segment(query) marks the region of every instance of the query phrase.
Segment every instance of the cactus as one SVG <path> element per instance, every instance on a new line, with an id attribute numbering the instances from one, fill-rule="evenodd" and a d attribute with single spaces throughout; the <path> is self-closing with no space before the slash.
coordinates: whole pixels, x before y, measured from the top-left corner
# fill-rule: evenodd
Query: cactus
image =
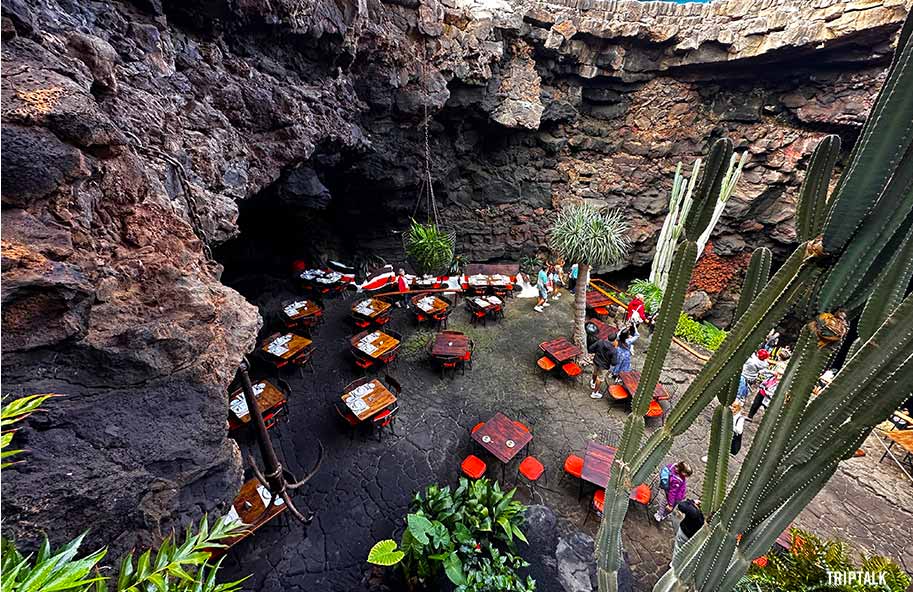
<path id="1" fill-rule="evenodd" d="M 698 212 L 694 211 L 694 196 L 703 160 L 697 158 L 693 166 L 690 178 L 686 180 L 682 175 L 682 162 L 677 163 L 670 197 L 669 210 L 660 233 L 649 279 L 664 291 L 668 281 L 672 259 L 677 245 L 685 230 L 685 221 L 699 215 L 701 219 L 701 233 L 692 237 L 697 246 L 696 259 L 700 257 L 741 175 L 742 170 L 748 158 L 748 153 L 744 152 L 739 156 L 732 153 L 731 147 L 724 149 L 721 144 L 716 149 L 723 151 L 718 154 L 710 153 L 709 159 L 721 159 L 730 161 L 723 177 L 715 180 L 715 187 L 705 195 L 717 197 L 705 202 Z M 709 164 L 716 169 L 720 163 L 716 160 Z M 706 192 L 707 188 L 699 188 L 698 193 Z"/>
<path id="2" fill-rule="evenodd" d="M 903 296 L 909 283 L 913 245 L 913 90 L 913 17 L 907 16 L 888 78 L 833 196 L 827 201 L 828 173 L 836 143 L 828 138 L 819 146 L 804 185 L 796 234 L 805 239 L 760 291 L 764 255 L 758 255 L 757 272 L 750 273 L 737 321 L 724 342 L 702 369 L 668 415 L 665 424 L 638 446 L 644 434 L 642 418 L 629 417 L 606 492 L 606 511 L 600 528 L 597 561 L 600 591 L 616 590 L 616 574 L 621 555 L 620 533 L 630 487 L 648 480 L 672 445 L 675 437 L 687 430 L 700 412 L 715 398 L 721 403 L 729 400 L 732 378 L 769 329 L 790 311 L 809 316 L 774 398 L 759 426 L 737 478 L 729 489 L 718 458 L 725 454 L 725 407 L 715 409 L 711 440 L 710 484 L 705 485 L 717 510 L 701 530 L 675 555 L 669 570 L 656 584 L 654 591 L 690 590 L 727 591 L 734 587 L 755 557 L 765 553 L 778 535 L 826 483 L 843 459 L 849 458 L 873 428 L 912 392 L 908 377 L 913 370 L 913 295 Z M 810 400 L 815 382 L 845 335 L 847 323 L 860 317 L 860 339 L 848 361 L 820 396 Z M 657 327 L 633 406 L 637 416 L 645 396 L 653 391 L 662 359 L 668 350 L 662 327 Z M 680 260 L 709 222 L 706 210 L 696 204 L 687 217 L 686 240 L 678 246 L 670 283 L 675 287 L 689 267 Z M 663 304 L 663 315 L 677 316 L 682 304 L 676 295 Z M 824 204 L 831 208 L 821 226 Z M 699 190 L 709 187 L 703 178 Z"/>
<path id="3" fill-rule="evenodd" d="M 833 173 L 833 168 L 840 151 L 841 142 L 839 136 L 830 135 L 821 140 L 814 151 L 799 193 L 796 215 L 796 230 L 797 236 L 800 241 L 812 240 L 820 234 L 822 230 L 827 210 L 828 185 Z"/>

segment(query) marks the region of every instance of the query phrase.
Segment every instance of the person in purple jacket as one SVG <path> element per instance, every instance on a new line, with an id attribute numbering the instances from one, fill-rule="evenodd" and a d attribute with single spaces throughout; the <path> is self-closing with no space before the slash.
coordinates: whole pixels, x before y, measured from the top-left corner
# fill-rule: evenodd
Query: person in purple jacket
<path id="1" fill-rule="evenodd" d="M 664 484 L 663 472 L 661 472 L 660 485 L 664 491 L 666 496 L 666 504 L 657 511 L 654 516 L 657 522 L 663 521 L 673 510 L 677 504 L 686 498 L 687 490 L 687 478 L 691 476 L 693 472 L 691 468 L 687 463 L 680 461 L 680 462 L 667 465 L 664 470 L 668 473 L 668 484 Z"/>

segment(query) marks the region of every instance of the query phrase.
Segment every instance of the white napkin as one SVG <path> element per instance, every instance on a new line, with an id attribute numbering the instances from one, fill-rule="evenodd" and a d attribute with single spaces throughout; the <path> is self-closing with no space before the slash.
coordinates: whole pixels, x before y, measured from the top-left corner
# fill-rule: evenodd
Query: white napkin
<path id="1" fill-rule="evenodd" d="M 469 278 L 469 283 L 474 285 L 479 284 L 487 284 L 487 278 L 485 275 L 477 274 Z"/>
<path id="2" fill-rule="evenodd" d="M 482 308 L 486 308 L 492 305 L 491 304 L 491 303 L 486 300 L 482 298 L 475 298 L 473 301 L 479 306 Z"/>
<path id="3" fill-rule="evenodd" d="M 362 301 L 357 305 L 355 310 L 360 314 L 369 315 L 373 313 L 373 309 L 370 304 L 370 301 Z"/>
<path id="4" fill-rule="evenodd" d="M 368 408 L 368 404 L 360 397 L 350 397 L 346 402 L 347 405 L 352 412 L 357 415 L 362 412 Z"/>
<path id="5" fill-rule="evenodd" d="M 284 309 L 285 315 L 292 316 L 298 314 L 299 311 L 307 305 L 307 300 L 297 301 L 288 305 Z"/>
<path id="6" fill-rule="evenodd" d="M 230 401 L 230 409 L 237 417 L 241 417 L 245 416 L 249 414 L 249 409 L 246 403 L 246 400 L 242 392 L 240 396 L 235 398 Z"/>
<path id="7" fill-rule="evenodd" d="M 372 343 L 368 342 L 359 342 L 359 349 L 364 352 L 370 355 L 374 353 L 378 349 Z"/>
<path id="8" fill-rule="evenodd" d="M 360 398 L 367 394 L 373 392 L 374 388 L 373 383 L 366 383 L 357 387 L 350 392 L 351 398 Z"/>
<path id="9" fill-rule="evenodd" d="M 265 487 L 263 485 L 259 485 L 257 489 L 264 506 L 268 505 L 271 498 L 271 494 L 269 490 Z M 274 503 L 275 507 L 281 505 L 285 502 L 279 497 L 277 497 Z"/>
<path id="10" fill-rule="evenodd" d="M 497 305 L 501 305 L 502 304 L 502 300 L 495 296 L 488 296 L 487 299 L 490 303 Z"/>
<path id="11" fill-rule="evenodd" d="M 243 523 L 237 511 L 232 504 L 228 513 L 224 517 L 226 523 Z"/>

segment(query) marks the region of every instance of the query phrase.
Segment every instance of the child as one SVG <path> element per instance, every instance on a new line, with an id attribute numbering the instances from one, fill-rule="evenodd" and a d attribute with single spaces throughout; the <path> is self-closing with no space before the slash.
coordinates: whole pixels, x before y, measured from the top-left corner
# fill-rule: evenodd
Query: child
<path id="1" fill-rule="evenodd" d="M 537 282 L 536 287 L 538 291 L 538 300 L 534 310 L 541 313 L 545 306 L 549 306 L 548 300 L 548 275 L 545 266 L 541 266 L 537 275 Z"/>
<path id="2" fill-rule="evenodd" d="M 657 522 L 662 522 L 673 510 L 678 503 L 686 498 L 687 486 L 687 478 L 691 476 L 693 472 L 691 468 L 687 463 L 680 461 L 680 462 L 668 465 L 661 470 L 660 479 L 660 487 L 665 492 L 666 500 L 666 504 L 655 513 L 654 517 Z"/>
<path id="3" fill-rule="evenodd" d="M 741 448 L 742 442 L 742 436 L 744 428 L 744 424 L 746 419 L 742 412 L 742 405 L 741 401 L 737 400 L 730 407 L 733 417 L 733 434 L 731 442 L 730 454 L 734 456 L 738 454 Z"/>

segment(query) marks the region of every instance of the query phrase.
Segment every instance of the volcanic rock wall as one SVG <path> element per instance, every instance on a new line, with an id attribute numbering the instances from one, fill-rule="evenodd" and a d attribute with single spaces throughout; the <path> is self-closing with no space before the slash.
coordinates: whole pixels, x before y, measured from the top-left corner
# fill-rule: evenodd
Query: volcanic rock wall
<path id="1" fill-rule="evenodd" d="M 238 202 L 270 193 L 317 214 L 328 209 L 362 227 L 357 244 L 343 237 L 322 246 L 329 255 L 367 249 L 396 254 L 390 231 L 402 228 L 414 205 L 427 114 L 435 187 L 445 221 L 458 232 L 459 250 L 472 259 L 515 258 L 538 247 L 556 207 L 568 199 L 584 199 L 626 209 L 636 246 L 625 265 L 648 263 L 676 161 L 692 162 L 714 137 L 728 135 L 752 157 L 713 243 L 716 257 L 743 259 L 742 251 L 763 244 L 782 254 L 793 239 L 791 217 L 802 168 L 816 137 L 834 131 L 852 142 L 876 93 L 909 0 L 726 1 L 702 5 L 587 0 L 566 4 L 494 0 L 282 0 L 269 2 L 141 0 L 102 2 L 4 0 L 2 100 L 3 394 L 65 393 L 16 437 L 33 453 L 2 480 L 5 525 L 27 540 L 43 527 L 58 541 L 91 526 L 95 540 L 113 542 L 116 551 L 150 540 L 232 498 L 240 481 L 240 458 L 225 432 L 226 386 L 261 325 L 257 310 L 223 284 L 210 250 L 237 235 Z"/>

